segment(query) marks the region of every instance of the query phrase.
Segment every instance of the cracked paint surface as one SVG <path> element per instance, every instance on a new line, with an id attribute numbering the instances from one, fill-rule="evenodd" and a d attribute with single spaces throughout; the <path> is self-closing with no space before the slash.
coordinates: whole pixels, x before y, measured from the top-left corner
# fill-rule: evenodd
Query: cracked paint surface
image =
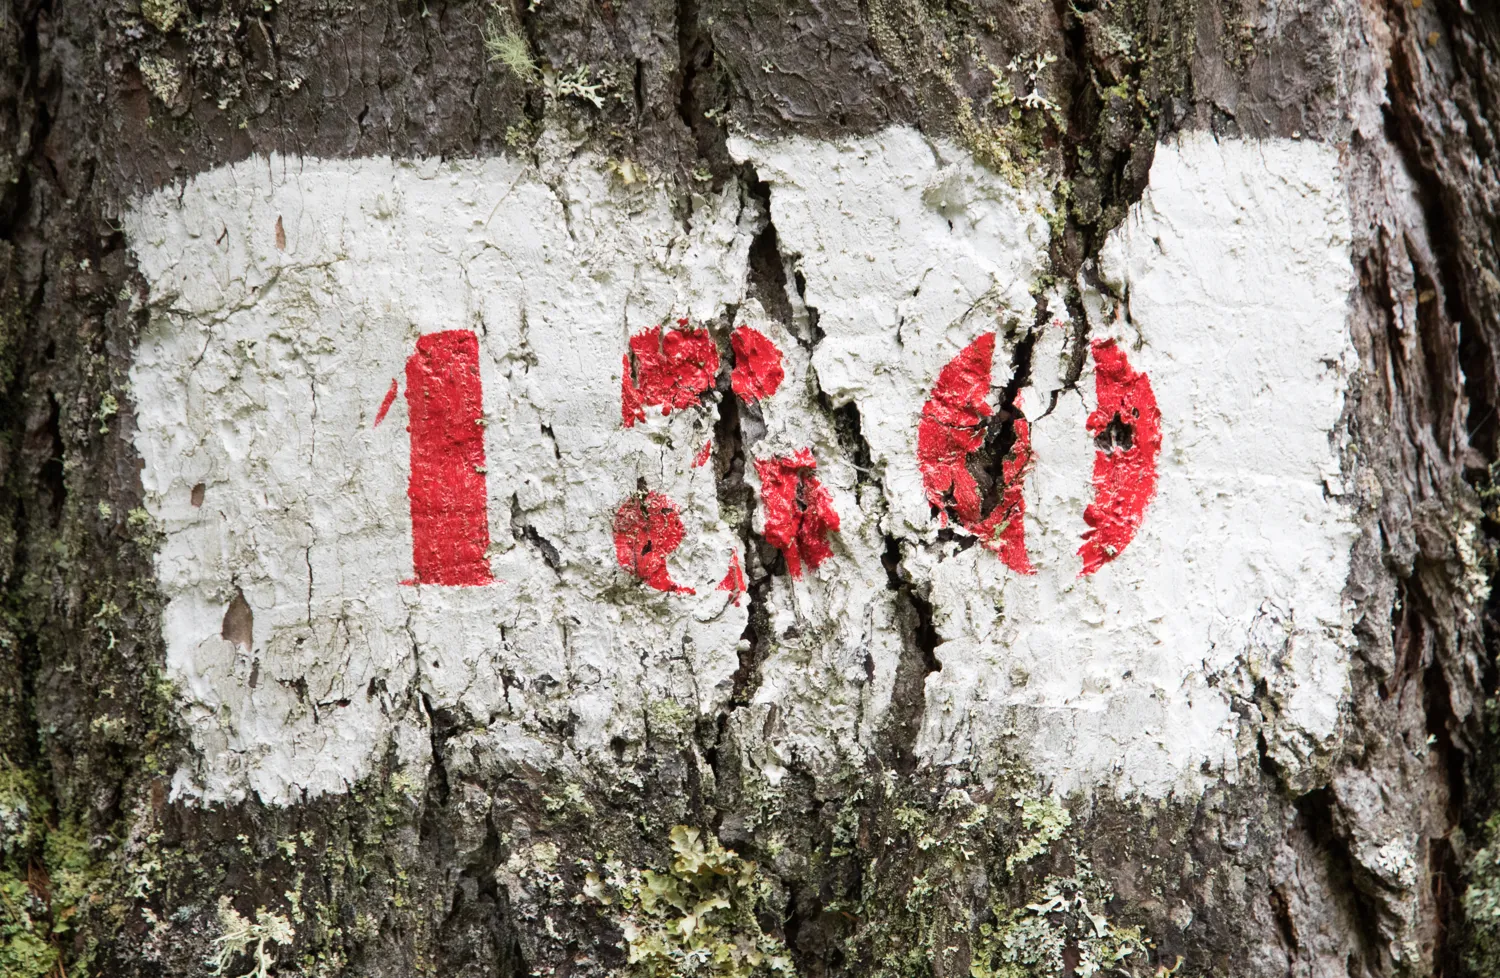
<path id="1" fill-rule="evenodd" d="M 632 335 L 684 316 L 700 322 L 741 300 L 750 232 L 737 190 L 711 202 L 685 233 L 663 193 L 615 189 L 599 159 L 560 164 L 545 181 L 512 161 L 258 160 L 202 174 L 183 187 L 142 199 L 125 222 L 151 289 L 152 316 L 131 372 L 149 509 L 166 533 L 156 564 L 164 595 L 168 663 L 200 761 L 176 772 L 176 792 L 212 800 L 257 795 L 280 804 L 347 787 L 389 754 L 420 779 L 431 746 L 423 700 L 468 717 L 499 764 L 551 769 L 612 757 L 611 739 L 642 749 L 652 702 L 671 701 L 711 714 L 729 697 L 746 610 L 715 589 L 739 540 L 720 520 L 712 467 L 691 468 L 694 451 L 712 436 L 712 407 L 650 415 L 628 431 L 618 415 L 621 353 Z M 402 586 L 413 574 L 408 403 L 397 398 L 379 428 L 372 422 L 389 384 L 428 335 L 466 329 L 478 344 L 492 583 L 478 587 Z M 669 559 L 673 576 L 697 595 L 655 592 L 614 561 L 614 512 L 642 478 L 675 503 L 688 533 Z M 249 649 L 222 639 L 222 619 L 238 587 L 254 614 Z M 201 508 L 189 502 L 194 484 L 205 484 Z M 276 248 L 277 220 L 285 227 L 286 250 Z"/>
<path id="2" fill-rule="evenodd" d="M 1159 148 L 1144 199 L 1106 243 L 1101 270 L 1114 299 L 1080 282 L 1094 340 L 1113 341 L 1151 381 L 1162 420 L 1156 494 L 1124 555 L 1084 577 L 1078 552 L 1094 492 L 1096 445 L 1087 421 L 1098 400 L 1095 362 L 1077 364 L 1077 385 L 1068 385 L 1073 345 L 1061 294 L 1046 295 L 1051 315 L 1032 338 L 1030 382 L 1018 392 L 1027 409 L 1033 468 L 1026 478 L 1026 542 L 1035 575 L 1016 572 L 983 548 L 940 539 L 921 471 L 919 439 L 923 406 L 946 364 L 988 330 L 1013 339 L 996 346 L 991 373 L 999 379 L 1038 311 L 1032 296 L 1046 248 L 1036 198 L 1010 192 L 954 150 L 901 129 L 847 144 L 730 142 L 769 185 L 778 240 L 796 254 L 824 338 L 813 357 L 818 381 L 835 404 L 856 404 L 886 507 L 885 524 L 901 542 L 901 571 L 928 594 L 938 638 L 915 752 L 927 764 L 985 766 L 1017 752 L 1060 791 L 1107 784 L 1126 794 L 1192 793 L 1256 760 L 1256 730 L 1264 731 L 1270 756 L 1293 777 L 1334 747 L 1353 640 L 1343 592 L 1356 525 L 1342 495 L 1340 417 L 1355 357 L 1346 325 L 1351 284 L 1348 207 L 1334 148 L 1306 141 L 1222 142 L 1196 134 Z M 1277 715 L 1267 718 L 1252 702 L 1256 682 L 1265 681 Z"/>
<path id="3" fill-rule="evenodd" d="M 1015 189 L 952 146 L 898 128 L 849 142 L 730 140 L 770 189 L 770 212 L 732 183 L 680 223 L 664 191 L 620 186 L 590 154 L 550 156 L 540 171 L 513 161 L 249 160 L 139 200 L 124 222 L 150 290 L 151 318 L 131 371 L 148 508 L 166 533 L 158 556 L 169 666 L 198 755 L 174 780 L 179 795 L 288 802 L 349 786 L 387 755 L 421 778 L 430 744 L 424 702 L 466 717 L 459 747 L 541 771 L 627 765 L 647 745 L 653 703 L 671 700 L 704 717 L 728 711 L 753 566 L 719 501 L 708 449 L 724 396 L 742 397 L 743 475 L 757 502 L 748 527 L 787 554 L 787 570 L 755 589 L 772 632 L 753 687 L 727 720 L 751 767 L 773 784 L 791 766 L 821 777 L 874 749 L 903 654 L 896 590 L 881 557 L 899 553 L 897 573 L 931 603 L 938 641 L 914 751 L 921 764 L 999 765 L 1016 753 L 1060 790 L 1105 783 L 1127 793 L 1197 792 L 1253 753 L 1257 732 L 1286 769 L 1315 763 L 1333 739 L 1347 674 L 1348 614 L 1341 597 L 1355 526 L 1341 498 L 1340 413 L 1353 359 L 1347 334 L 1348 220 L 1334 150 L 1308 142 L 1220 143 L 1194 136 L 1159 149 L 1146 197 L 1105 247 L 1104 294 L 1082 285 L 1094 349 L 1120 351 L 1125 372 L 1097 353 L 1079 366 L 1060 294 L 1038 309 L 1048 238 L 1044 187 Z M 472 335 L 482 401 L 477 438 L 489 537 L 480 587 L 414 586 L 410 478 L 421 466 L 406 430 L 421 413 L 388 387 L 429 336 Z M 921 447 L 944 367 L 967 354 L 974 375 L 953 409 L 979 426 L 997 414 L 1018 346 L 1029 333 L 1030 378 L 1005 409 L 1020 413 L 987 508 L 977 485 L 946 530 L 925 459 L 962 489 L 968 441 Z M 770 219 L 792 284 L 775 315 L 749 294 L 749 244 Z M 1108 560 L 1083 577 L 1090 506 L 1116 511 L 1134 535 Z M 1099 488 L 1099 455 L 1111 466 L 1155 454 L 1156 483 L 1114 498 Z M 226 613 L 241 593 L 252 621 L 248 643 L 226 640 Z M 1154 439 L 1133 374 L 1148 376 L 1161 423 Z M 1122 407 L 1132 411 L 1129 443 L 1099 444 Z M 1279 707 L 1273 718 L 1243 706 L 1258 681 Z"/>

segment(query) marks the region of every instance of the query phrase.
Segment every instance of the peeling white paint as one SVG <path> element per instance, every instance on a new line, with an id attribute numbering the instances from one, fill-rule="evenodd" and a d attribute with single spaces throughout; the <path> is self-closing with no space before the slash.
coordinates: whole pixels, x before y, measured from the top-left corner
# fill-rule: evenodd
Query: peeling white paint
<path id="1" fill-rule="evenodd" d="M 922 545 L 904 549 L 906 570 L 931 588 L 941 669 L 929 676 L 919 754 L 932 763 L 985 765 L 1016 749 L 1061 792 L 1110 781 L 1123 792 L 1162 795 L 1233 775 L 1236 757 L 1248 749 L 1230 702 L 1264 677 L 1280 714 L 1267 719 L 1272 756 L 1292 775 L 1332 743 L 1346 683 L 1349 615 L 1342 597 L 1355 530 L 1349 508 L 1339 501 L 1339 421 L 1354 356 L 1346 325 L 1351 276 L 1347 206 L 1334 149 L 1310 141 L 1220 142 L 1198 135 L 1159 149 L 1145 199 L 1106 246 L 1103 273 L 1129 304 L 1123 309 L 1086 288 L 1096 338 L 1114 337 L 1152 381 L 1164 419 L 1159 488 L 1142 528 L 1122 557 L 1084 578 L 1077 556 L 1095 449 L 1083 422 L 1095 405 L 1091 362 L 1075 391 L 1062 390 L 1069 352 L 1063 324 L 1054 317 L 1034 350 L 1031 386 L 1022 390 L 1038 463 L 1027 481 L 1027 534 L 1036 576 L 1014 574 L 984 549 L 937 543 L 916 463 L 916 420 L 940 367 L 981 332 L 1035 317 L 1028 293 L 1046 240 L 1018 203 L 965 162 L 951 163 L 941 185 L 909 161 L 923 154 L 912 135 L 889 134 L 851 149 L 803 142 L 733 146 L 772 186 L 773 217 L 784 248 L 800 253 L 807 297 L 826 333 L 814 362 L 825 391 L 859 405 L 864 432 L 883 475 L 893 532 Z M 996 348 L 994 384 L 1008 380 L 1011 350 Z M 1053 294 L 1048 309 L 1065 316 L 1061 297 Z M 952 232 L 934 218 L 956 216 Z"/>
<path id="2" fill-rule="evenodd" d="M 152 320 L 131 371 L 148 508 L 167 533 L 156 566 L 168 603 L 167 659 L 200 760 L 177 774 L 179 792 L 212 800 L 258 795 L 279 804 L 346 787 L 385 759 L 425 771 L 427 704 L 462 716 L 467 744 L 503 764 L 549 769 L 612 765 L 642 749 L 664 701 L 704 716 L 726 709 L 747 611 L 714 588 L 739 544 L 720 515 L 712 467 L 690 464 L 713 430 L 713 406 L 620 426 L 620 362 L 628 335 L 676 315 L 705 321 L 731 308 L 783 350 L 786 382 L 744 422 L 753 457 L 812 448 L 841 520 L 832 558 L 800 578 L 777 577 L 767 598 L 775 640 L 751 703 L 730 721 L 753 762 L 771 783 L 792 765 L 826 773 L 869 750 L 888 707 L 902 644 L 882 556 L 886 534 L 901 542 L 903 572 L 930 593 L 941 642 L 917 749 L 929 763 L 987 765 L 1016 750 L 1060 790 L 1107 782 L 1126 792 L 1191 791 L 1231 770 L 1246 738 L 1229 699 L 1264 677 L 1280 712 L 1266 727 L 1278 763 L 1306 765 L 1333 739 L 1346 671 L 1347 614 L 1341 598 L 1354 526 L 1337 498 L 1339 412 L 1353 360 L 1347 335 L 1348 220 L 1334 151 L 1312 143 L 1223 143 L 1195 137 L 1159 151 L 1147 198 L 1110 242 L 1104 272 L 1130 309 L 1089 291 L 1095 334 L 1116 336 L 1156 386 L 1165 433 L 1159 494 L 1126 554 L 1084 579 L 1075 554 L 1090 490 L 1092 374 L 1035 424 L 1027 524 L 1037 576 L 1015 576 L 984 549 L 939 542 L 914 456 L 917 417 L 941 366 L 981 331 L 1029 325 L 1049 237 L 1040 193 L 1016 190 L 953 147 L 898 128 L 850 143 L 731 141 L 771 187 L 772 220 L 805 290 L 788 289 L 793 322 L 779 323 L 747 295 L 748 249 L 762 215 L 732 187 L 681 224 L 663 191 L 623 187 L 588 153 L 532 169 L 512 161 L 250 160 L 139 200 L 124 225 L 151 290 Z M 412 587 L 404 400 L 372 429 L 383 396 L 422 333 L 468 327 L 480 335 L 493 585 L 473 588 Z M 612 514 L 641 478 L 680 505 L 688 537 L 669 563 L 693 597 L 649 591 L 615 565 Z M 1063 329 L 1050 326 L 1037 346 L 1025 407 L 1035 419 L 1066 369 Z M 876 481 L 862 481 L 818 394 L 857 406 Z M 249 650 L 221 638 L 223 615 L 238 587 L 255 615 Z M 513 514 L 559 552 L 560 570 L 513 529 Z M 995 383 L 1006 382 L 1010 348 L 997 349 Z"/>
<path id="3" fill-rule="evenodd" d="M 641 744 L 651 703 L 671 699 L 708 714 L 726 702 L 747 611 L 714 589 L 737 542 L 720 521 L 711 469 L 690 467 L 694 451 L 713 431 L 710 411 L 683 411 L 625 431 L 620 424 L 620 359 L 627 335 L 671 316 L 709 317 L 741 298 L 748 241 L 736 195 L 715 201 L 686 235 L 662 193 L 613 188 L 600 161 L 584 158 L 553 175 L 557 193 L 516 162 L 316 161 L 273 158 L 227 166 L 139 202 L 125 225 L 152 292 L 153 318 L 131 371 L 148 508 L 167 532 L 156 566 L 169 603 L 165 621 L 169 674 L 180 686 L 201 765 L 178 773 L 178 790 L 216 800 L 252 792 L 277 803 L 345 788 L 389 752 L 416 761 L 428 751 L 421 699 L 508 734 L 497 742 L 501 762 L 550 767 L 609 752 L 611 738 Z M 404 400 L 377 429 L 373 417 L 421 333 L 466 327 L 480 334 L 494 585 L 472 589 L 401 585 L 412 574 Z M 696 597 L 665 595 L 638 587 L 613 561 L 612 516 L 640 478 L 678 502 L 691 533 L 671 560 L 674 576 L 697 589 Z M 237 586 L 254 611 L 254 647 L 240 650 L 220 637 L 222 615 Z M 511 530 L 515 516 L 558 549 L 560 571 Z M 196 483 L 205 485 L 201 509 L 190 504 Z M 285 251 L 275 245 L 278 218 L 285 231 Z"/>

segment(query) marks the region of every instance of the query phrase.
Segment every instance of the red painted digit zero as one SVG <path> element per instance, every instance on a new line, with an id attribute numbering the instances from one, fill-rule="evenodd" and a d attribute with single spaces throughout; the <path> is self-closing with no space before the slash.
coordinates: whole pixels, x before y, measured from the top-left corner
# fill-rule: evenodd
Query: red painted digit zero
<path id="1" fill-rule="evenodd" d="M 791 577 L 801 576 L 803 560 L 814 568 L 833 553 L 826 537 L 839 530 L 840 520 L 828 491 L 814 475 L 816 464 L 810 449 L 802 449 L 791 455 L 754 461 L 761 484 L 760 496 L 765 513 L 764 538 L 783 553 Z"/>
<path id="2" fill-rule="evenodd" d="M 1095 381 L 1097 408 L 1087 418 L 1087 430 L 1098 439 L 1116 420 L 1130 432 L 1130 447 L 1111 446 L 1097 450 L 1093 469 L 1094 499 L 1083 515 L 1089 529 L 1083 535 L 1083 543 L 1078 552 L 1083 559 L 1082 574 L 1090 574 L 1118 556 L 1132 540 L 1157 485 L 1157 460 L 1161 445 L 1161 417 L 1149 378 L 1131 367 L 1125 354 L 1113 340 L 1094 340 L 1090 348 L 1096 367 Z"/>
<path id="3" fill-rule="evenodd" d="M 472 331 L 456 330 L 424 335 L 418 339 L 415 353 L 407 360 L 406 373 L 410 442 L 410 477 L 408 490 L 412 522 L 414 578 L 406 583 L 463 586 L 485 585 L 493 581 L 486 553 L 489 544 L 482 394 L 477 337 Z"/>
<path id="4" fill-rule="evenodd" d="M 617 560 L 620 566 L 638 577 L 651 587 L 664 592 L 694 594 L 693 588 L 678 585 L 672 580 L 665 560 L 682 542 L 685 531 L 675 503 L 669 498 L 657 492 L 648 492 L 643 495 L 634 495 L 623 502 L 616 512 L 613 529 Z"/>
<path id="5" fill-rule="evenodd" d="M 987 516 L 982 511 L 983 503 L 976 480 L 968 468 L 969 458 L 984 446 L 987 422 L 992 412 L 989 402 L 995 335 L 991 332 L 980 335 L 941 369 L 919 420 L 917 456 L 929 503 L 946 523 L 950 509 L 959 523 L 1012 569 L 1022 574 L 1034 574 L 1026 548 L 1024 480 L 1032 460 L 1029 423 L 1021 416 L 1012 423 L 1015 437 L 1011 452 L 1001 465 L 1003 486 L 998 502 Z M 1019 414 L 1019 397 L 1011 407 Z"/>

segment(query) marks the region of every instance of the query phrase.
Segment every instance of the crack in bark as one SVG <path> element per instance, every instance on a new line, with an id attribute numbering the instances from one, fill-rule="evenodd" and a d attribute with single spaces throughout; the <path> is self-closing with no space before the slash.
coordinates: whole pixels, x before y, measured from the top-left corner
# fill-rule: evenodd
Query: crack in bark
<path id="1" fill-rule="evenodd" d="M 738 643 L 739 666 L 734 675 L 731 710 L 749 703 L 757 682 L 756 671 L 768 652 L 772 633 L 767 603 L 772 583 L 772 570 L 780 555 L 752 531 L 752 515 L 758 500 L 745 476 L 753 460 L 751 446 L 763 436 L 765 430 L 758 406 L 743 403 L 730 389 L 730 360 L 723 357 L 717 384 L 720 395 L 714 434 L 714 469 L 720 512 L 732 517 L 731 525 L 741 542 L 744 556 L 741 568 L 747 582 L 748 620 Z M 769 195 L 765 185 L 751 182 L 744 193 L 763 205 L 767 219 L 750 246 L 751 256 L 762 255 L 762 260 L 751 259 L 746 293 L 766 302 L 777 286 L 764 259 L 766 252 L 777 256 L 774 226 L 769 219 Z"/>
<path id="2" fill-rule="evenodd" d="M 560 578 L 563 565 L 563 559 L 557 546 L 541 535 L 535 526 L 526 521 L 517 494 L 513 494 L 510 501 L 510 522 L 513 535 L 517 541 L 525 543 L 537 551 L 546 565 Z"/>
<path id="3" fill-rule="evenodd" d="M 1418 95 L 1417 71 L 1406 41 L 1416 27 L 1406 23 L 1407 13 L 1402 4 L 1391 4 L 1402 37 L 1390 46 L 1390 64 L 1386 79 L 1387 102 L 1382 106 L 1389 142 L 1399 150 L 1419 189 L 1418 199 L 1427 227 L 1427 242 L 1434 253 L 1436 304 L 1458 331 L 1456 353 L 1462 367 L 1462 389 L 1471 406 L 1467 421 L 1468 440 L 1492 460 L 1500 454 L 1500 423 L 1495 358 L 1484 329 L 1478 326 L 1472 297 L 1473 287 L 1465 280 L 1468 270 L 1463 251 L 1464 239 L 1455 212 L 1464 210 L 1454 198 L 1456 190 L 1446 184 L 1436 162 L 1443 152 L 1435 146 L 1436 135 L 1429 131 Z M 1470 260 L 1481 261 L 1477 254 Z"/>

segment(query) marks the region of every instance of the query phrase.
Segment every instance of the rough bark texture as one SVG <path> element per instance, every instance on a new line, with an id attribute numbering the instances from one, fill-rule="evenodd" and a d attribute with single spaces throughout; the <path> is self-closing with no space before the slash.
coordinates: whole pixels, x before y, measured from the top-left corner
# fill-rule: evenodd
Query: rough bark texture
<path id="1" fill-rule="evenodd" d="M 180 975 L 253 972 L 258 944 L 275 974 L 500 976 L 631 971 L 615 914 L 585 875 L 610 852 L 622 876 L 651 868 L 673 893 L 728 899 L 746 941 L 806 975 L 1007 973 L 994 938 L 1049 893 L 1085 894 L 1119 934 L 1134 926 L 1154 944 L 1118 965 L 1130 974 L 1500 974 L 1500 823 L 1485 822 L 1500 796 L 1491 581 L 1500 418 L 1500 15 L 1479 0 L 1010 2 L 548 0 L 518 7 L 433 0 L 258 2 L 10 0 L 0 11 L 0 915 L 0 974 Z M 1142 191 L 1158 140 L 1185 129 L 1335 142 L 1348 159 L 1358 278 L 1353 329 L 1362 369 L 1348 408 L 1364 526 L 1351 581 L 1360 646 L 1342 751 L 1314 775 L 1287 779 L 1272 760 L 1197 801 L 1043 800 L 1023 772 L 988 797 L 953 798 L 962 781 L 911 764 L 935 640 L 924 597 L 888 562 L 907 644 L 881 754 L 867 767 L 820 779 L 793 769 L 774 808 L 758 797 L 739 766 L 734 715 L 664 733 L 631 781 L 565 786 L 454 754 L 449 741 L 474 719 L 433 712 L 428 787 L 416 798 L 379 772 L 352 792 L 287 807 L 169 803 L 167 784 L 185 742 L 162 671 L 164 652 L 125 373 L 143 320 L 142 283 L 115 222 L 129 196 L 253 154 L 468 156 L 531 152 L 544 123 L 569 128 L 581 143 L 666 176 L 689 215 L 694 186 L 741 181 L 750 197 L 766 189 L 726 152 L 727 133 L 861 135 L 899 121 L 960 140 L 989 166 L 1054 173 L 1061 209 L 1049 252 L 1057 281 L 1071 282 Z M 1013 115 L 993 97 L 991 65 L 1055 52 L 1053 111 Z M 1066 932 L 1061 961 L 1013 965 L 1012 974 L 1075 974 L 1083 952 L 1103 946 L 1079 912 L 1056 910 L 1046 926 Z M 748 704 L 770 633 L 753 602 L 773 561 L 756 560 L 734 709 Z M 725 500 L 747 493 L 732 401 L 716 432 Z M 785 272 L 772 227 L 752 252 L 768 311 L 785 302 Z M 486 37 L 518 36 L 547 75 L 525 76 L 487 55 Z M 579 70 L 611 95 L 599 109 L 546 81 Z M 1409 872 L 1381 862 L 1382 839 L 1416 840 Z M 858 412 L 832 413 L 858 458 Z M 737 958 L 701 961 L 699 974 L 754 970 Z M 1241 705 L 1248 717 L 1279 709 L 1267 692 Z M 994 812 L 980 832 L 971 826 L 975 801 Z M 274 935 L 276 916 L 296 924 L 288 943 Z M 225 940 L 237 913 L 249 937 Z"/>

